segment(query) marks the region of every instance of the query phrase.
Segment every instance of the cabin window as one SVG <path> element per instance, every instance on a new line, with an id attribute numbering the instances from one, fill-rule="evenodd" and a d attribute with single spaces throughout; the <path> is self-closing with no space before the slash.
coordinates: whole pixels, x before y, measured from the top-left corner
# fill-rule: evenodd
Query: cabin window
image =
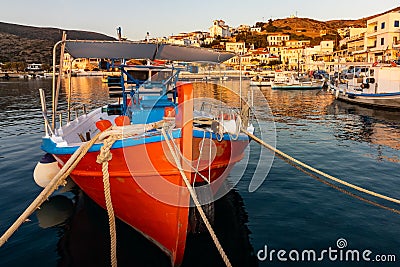
<path id="1" fill-rule="evenodd" d="M 385 43 L 385 39 L 383 38 L 381 38 L 381 45 L 384 45 Z"/>
<path id="2" fill-rule="evenodd" d="M 385 22 L 382 22 L 381 25 L 381 29 L 384 29 L 385 27 Z"/>
<path id="3" fill-rule="evenodd" d="M 394 22 L 394 27 L 399 27 L 399 22 L 400 21 L 396 20 Z"/>

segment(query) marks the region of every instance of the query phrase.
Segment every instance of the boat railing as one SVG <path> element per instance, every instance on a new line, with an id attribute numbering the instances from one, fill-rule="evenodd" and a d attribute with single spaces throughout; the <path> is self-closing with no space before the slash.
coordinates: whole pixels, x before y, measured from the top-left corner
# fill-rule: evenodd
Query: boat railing
<path id="1" fill-rule="evenodd" d="M 62 128 L 64 124 L 68 124 L 72 121 L 77 119 L 82 116 L 87 115 L 87 109 L 85 104 L 77 104 L 69 109 L 61 110 L 57 111 L 56 114 L 54 125 L 56 126 L 55 129 L 60 129 Z M 42 106 L 42 111 L 45 122 L 45 130 L 46 136 L 50 135 L 53 136 L 54 134 L 48 115 L 47 110 L 43 110 Z M 74 119 L 71 119 L 73 115 Z"/>
<path id="2" fill-rule="evenodd" d="M 228 115 L 227 117 L 230 118 L 237 117 L 239 113 L 239 110 L 235 108 L 223 105 L 209 101 L 210 100 L 199 99 L 199 101 L 195 101 L 194 106 L 196 107 L 195 108 L 199 106 L 198 110 L 207 114 L 208 114 L 214 118 L 223 118 L 227 116 L 224 115 Z"/>
<path id="3" fill-rule="evenodd" d="M 71 116 L 74 115 L 75 119 L 73 120 L 77 120 L 80 116 L 87 115 L 87 108 L 85 104 L 77 104 L 64 110 L 58 110 L 55 117 L 53 117 L 53 122 L 51 123 L 48 117 L 48 112 L 46 106 L 47 106 L 45 98 L 45 94 L 43 89 L 39 89 L 42 109 L 42 114 L 44 119 L 45 125 L 45 132 L 46 136 L 54 136 L 54 133 L 57 127 L 53 129 L 52 125 L 58 126 L 59 130 L 62 127 L 64 122 L 67 124 L 71 122 Z"/>

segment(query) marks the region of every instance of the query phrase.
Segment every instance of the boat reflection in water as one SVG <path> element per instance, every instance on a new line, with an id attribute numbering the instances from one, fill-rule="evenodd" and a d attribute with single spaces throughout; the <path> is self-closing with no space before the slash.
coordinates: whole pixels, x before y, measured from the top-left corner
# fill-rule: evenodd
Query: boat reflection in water
<path id="1" fill-rule="evenodd" d="M 345 114 L 347 115 L 352 114 L 358 118 L 357 120 L 347 121 L 343 121 L 342 127 L 336 130 L 335 136 L 339 139 L 344 140 L 351 140 L 363 142 L 367 141 L 368 143 L 376 145 L 378 150 L 377 156 L 377 160 L 386 160 L 399 163 L 400 159 L 396 155 L 388 156 L 383 155 L 379 150 L 383 147 L 388 147 L 395 150 L 400 150 L 400 145 L 398 141 L 400 138 L 400 126 L 399 128 L 400 119 L 399 112 L 386 110 L 374 109 L 364 107 L 339 101 L 336 101 L 329 106 L 328 107 L 328 113 L 336 115 Z"/>
<path id="2" fill-rule="evenodd" d="M 58 266 L 109 266 L 110 248 L 108 218 L 106 211 L 96 204 L 80 190 L 75 188 L 72 200 L 64 194 L 51 197 L 37 213 L 40 226 L 44 228 L 55 227 L 59 229 L 60 237 L 58 244 L 58 253 L 60 257 Z M 214 203 L 215 214 L 214 223 L 214 229 L 233 266 L 258 266 L 254 252 L 249 240 L 249 231 L 247 227 L 247 216 L 242 199 L 238 192 L 233 189 L 226 195 Z M 117 248 L 118 266 L 170 266 L 171 262 L 168 256 L 157 247 L 132 228 L 117 219 L 116 225 L 117 237 Z M 182 266 L 225 266 L 208 232 L 188 234 L 186 246 L 187 247 L 183 261 Z"/>

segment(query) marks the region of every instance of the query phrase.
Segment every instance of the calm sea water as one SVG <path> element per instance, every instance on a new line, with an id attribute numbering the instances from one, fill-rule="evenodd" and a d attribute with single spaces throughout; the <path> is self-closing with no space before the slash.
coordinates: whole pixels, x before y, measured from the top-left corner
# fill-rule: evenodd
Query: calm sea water
<path id="1" fill-rule="evenodd" d="M 341 260 L 339 251 L 356 250 L 360 251 L 371 250 L 369 257 L 373 261 L 376 255 L 396 255 L 397 263 L 378 263 L 383 266 L 400 266 L 400 215 L 375 206 L 345 194 L 303 173 L 279 158 L 275 158 L 266 179 L 258 190 L 250 193 L 248 189 L 253 169 L 259 159 L 256 154 L 250 154 L 250 163 L 242 179 L 230 193 L 216 203 L 215 230 L 234 266 L 378 266 L 376 262 Z M 355 184 L 391 197 L 400 198 L 400 114 L 395 112 L 375 111 L 338 102 L 326 91 L 273 91 L 268 87 L 261 91 L 267 100 L 275 120 L 277 148 L 321 170 Z M 10 239 L 0 250 L 0 266 L 107 266 L 109 257 L 108 225 L 106 213 L 76 188 L 56 192 Z M 2 234 L 39 193 L 40 189 L 33 181 L 32 174 L 34 167 L 43 154 L 40 145 L 43 129 L 38 88 L 44 88 L 50 101 L 51 80 L 12 80 L 0 82 L 0 230 Z M 155 247 L 134 231 L 122 223 L 117 223 L 118 251 L 119 266 L 168 266 L 168 259 Z M 209 236 L 205 233 L 188 237 L 184 266 L 224 266 Z M 107 100 L 107 89 L 98 78 L 75 78 L 73 82 L 75 90 L 74 95 L 81 95 L 81 100 L 92 107 Z M 303 250 L 314 250 L 319 258 L 322 250 L 337 250 L 338 260 L 330 260 L 327 253 L 322 262 L 294 261 L 288 257 L 296 258 L 295 250 L 301 254 Z M 365 198 L 395 209 L 400 209 L 397 205 L 361 194 Z M 284 250 L 287 254 L 280 254 L 280 259 L 270 251 Z M 338 239 L 344 239 L 347 245 L 338 249 Z M 238 87 L 237 82 L 228 81 L 225 85 L 229 87 Z M 251 143 L 252 151 L 259 149 L 257 144 Z M 271 117 L 266 111 L 264 119 L 271 121 Z M 265 251 L 265 247 L 268 256 L 264 261 Z M 261 161 L 260 165 L 269 163 Z"/>

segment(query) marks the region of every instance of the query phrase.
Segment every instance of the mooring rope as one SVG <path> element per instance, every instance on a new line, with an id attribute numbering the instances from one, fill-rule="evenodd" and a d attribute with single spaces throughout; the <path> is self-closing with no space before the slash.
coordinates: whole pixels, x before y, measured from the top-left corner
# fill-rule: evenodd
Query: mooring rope
<path id="1" fill-rule="evenodd" d="M 400 204 L 400 200 L 380 194 L 355 185 L 332 176 L 312 167 L 296 159 L 277 149 L 268 144 L 246 130 L 242 128 L 242 132 L 249 136 L 251 138 L 258 143 L 270 150 L 295 163 L 305 168 L 326 178 L 334 181 L 341 184 L 356 190 L 373 196 L 379 198 L 399 204 Z"/>
<path id="2" fill-rule="evenodd" d="M 97 158 L 96 162 L 103 165 L 102 166 L 103 181 L 105 201 L 108 217 L 109 222 L 110 242 L 110 259 L 112 267 L 117 267 L 117 242 L 116 229 L 115 216 L 112 202 L 109 169 L 109 162 L 112 158 L 111 147 L 117 140 L 127 138 L 141 134 L 153 129 L 161 127 L 165 122 L 162 120 L 153 123 L 145 124 L 137 124 L 122 126 L 113 126 L 108 130 L 101 133 L 99 139 L 103 141 L 103 145 Z"/>
<path id="3" fill-rule="evenodd" d="M 290 165 L 311 177 L 312 178 L 333 188 L 336 190 L 340 191 L 340 192 L 350 196 L 364 202 L 377 207 L 393 212 L 397 214 L 400 214 L 400 210 L 399 210 L 385 206 L 376 202 L 365 198 L 353 193 L 346 190 L 330 182 L 325 180 L 313 173 L 309 171 L 305 170 L 305 169 L 284 157 L 279 154 L 277 154 L 277 156 Z"/>
<path id="4" fill-rule="evenodd" d="M 110 182 L 110 178 L 108 168 L 109 164 L 108 164 L 112 157 L 110 150 L 115 141 L 120 137 L 116 135 L 111 135 L 107 138 L 103 140 L 103 145 L 100 150 L 100 153 L 97 158 L 96 162 L 103 165 L 102 166 L 103 182 L 106 207 L 108 216 L 109 224 L 111 255 L 110 253 L 111 267 L 117 267 L 117 242 L 116 231 L 115 216 L 111 196 Z"/>
<path id="5" fill-rule="evenodd" d="M 171 141 L 163 127 L 161 130 L 170 151 L 175 161 L 175 163 L 192 198 L 200 215 L 206 226 L 212 238 L 212 239 L 226 266 L 230 267 L 232 266 L 225 252 L 214 231 L 208 219 L 203 210 L 195 192 L 188 179 L 181 164 L 177 154 L 175 152 L 172 145 L 171 146 Z"/>
<path id="6" fill-rule="evenodd" d="M 42 191 L 36 198 L 25 210 L 19 217 L 7 230 L 0 238 L 0 248 L 11 236 L 28 218 L 32 213 L 42 205 L 58 187 L 64 183 L 69 174 L 73 171 L 76 166 L 80 161 L 86 154 L 90 148 L 99 138 L 100 134 L 96 134 L 89 142 L 83 144 L 74 152 L 70 158 L 64 165 L 57 174 Z"/>

